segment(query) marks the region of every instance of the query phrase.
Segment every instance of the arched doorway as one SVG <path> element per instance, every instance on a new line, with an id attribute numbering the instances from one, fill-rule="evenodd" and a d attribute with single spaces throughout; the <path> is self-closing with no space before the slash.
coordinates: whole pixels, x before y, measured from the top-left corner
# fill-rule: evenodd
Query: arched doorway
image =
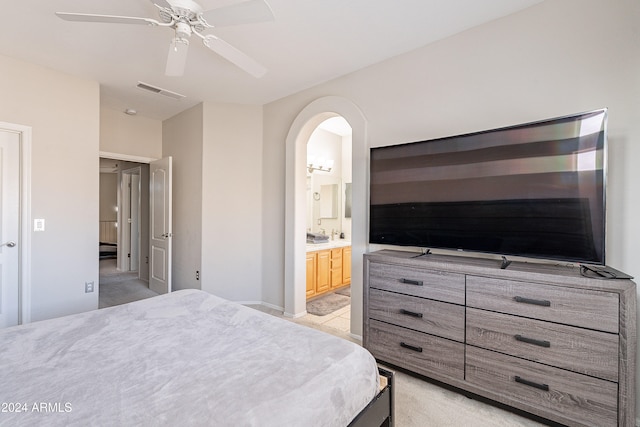
<path id="1" fill-rule="evenodd" d="M 366 251 L 368 205 L 367 200 L 367 174 L 369 158 L 366 135 L 366 120 L 362 112 L 353 102 L 341 97 L 330 96 L 317 99 L 305 107 L 298 115 L 291 126 L 286 139 L 286 191 L 285 214 L 285 270 L 284 311 L 286 316 L 297 317 L 305 314 L 306 306 L 305 288 L 306 278 L 305 250 L 306 244 L 306 168 L 307 154 L 306 145 L 313 130 L 324 120 L 339 115 L 345 118 L 352 129 L 352 160 L 353 164 L 352 177 L 352 215 L 354 219 L 352 231 L 352 272 L 351 335 L 362 336 L 362 256 Z"/>

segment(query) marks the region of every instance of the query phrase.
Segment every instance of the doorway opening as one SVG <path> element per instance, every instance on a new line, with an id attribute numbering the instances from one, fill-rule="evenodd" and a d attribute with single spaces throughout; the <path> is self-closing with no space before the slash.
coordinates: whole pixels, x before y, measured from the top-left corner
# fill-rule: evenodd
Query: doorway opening
<path id="1" fill-rule="evenodd" d="M 366 120 L 360 109 L 349 100 L 341 97 L 330 96 L 317 99 L 305 107 L 294 120 L 286 137 L 285 246 L 285 262 L 284 315 L 288 317 L 300 317 L 306 314 L 306 242 L 304 238 L 307 227 L 307 187 L 306 182 L 307 144 L 312 133 L 320 123 L 332 117 L 341 116 L 348 122 L 352 129 L 352 182 L 351 189 L 352 201 L 351 214 L 354 219 L 351 232 L 351 290 L 350 335 L 358 340 L 362 336 L 362 270 L 363 262 L 362 257 L 366 250 L 367 226 L 367 182 L 368 156 L 366 137 Z"/>
<path id="2" fill-rule="evenodd" d="M 306 182 L 307 225 L 306 266 L 306 290 L 308 321 L 350 333 L 351 289 L 351 245 L 352 229 L 351 218 L 352 152 L 352 128 L 342 116 L 335 116 L 321 122 L 312 133 L 307 143 Z"/>
<path id="3" fill-rule="evenodd" d="M 149 289 L 149 164 L 108 158 L 100 158 L 100 231 L 99 308 L 103 308 L 150 297 L 158 294 Z"/>

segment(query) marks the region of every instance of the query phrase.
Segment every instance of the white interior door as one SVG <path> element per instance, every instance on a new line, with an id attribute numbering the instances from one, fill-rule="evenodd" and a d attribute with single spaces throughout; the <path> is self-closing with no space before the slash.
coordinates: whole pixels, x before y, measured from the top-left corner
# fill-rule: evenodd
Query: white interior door
<path id="1" fill-rule="evenodd" d="M 19 277 L 19 244 L 20 228 L 19 224 L 20 212 L 20 133 L 0 128 L 0 256 L 0 327 L 7 327 L 19 324 L 19 294 L 20 290 Z"/>
<path id="2" fill-rule="evenodd" d="M 172 158 L 168 157 L 150 163 L 150 273 L 149 286 L 152 290 L 161 294 L 171 292 L 172 234 Z"/>

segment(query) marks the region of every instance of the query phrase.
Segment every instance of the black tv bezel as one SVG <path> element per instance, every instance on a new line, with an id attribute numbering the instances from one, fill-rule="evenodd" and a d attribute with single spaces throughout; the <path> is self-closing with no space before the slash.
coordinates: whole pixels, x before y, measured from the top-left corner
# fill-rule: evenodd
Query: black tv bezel
<path id="1" fill-rule="evenodd" d="M 369 244 L 396 247 L 411 247 L 421 249 L 423 253 L 428 253 L 432 249 L 447 251 L 473 256 L 473 254 L 480 254 L 495 255 L 505 257 L 507 256 L 553 262 L 564 262 L 595 265 L 606 265 L 607 219 L 606 215 L 607 211 L 606 203 L 608 164 L 608 107 L 539 120 L 479 131 L 422 140 L 382 146 L 370 147 L 369 157 L 368 214 L 367 240 Z M 590 260 L 561 256 L 540 255 L 525 253 L 515 253 L 461 248 L 446 246 L 424 246 L 412 244 L 394 243 L 392 244 L 371 240 L 371 164 L 373 151 L 387 148 L 439 141 L 444 141 L 466 137 L 470 137 L 508 130 L 519 129 L 580 118 L 584 118 L 590 115 L 603 114 L 602 161 L 602 210 L 601 214 L 602 220 L 601 228 L 602 238 L 600 250 L 601 260 Z"/>

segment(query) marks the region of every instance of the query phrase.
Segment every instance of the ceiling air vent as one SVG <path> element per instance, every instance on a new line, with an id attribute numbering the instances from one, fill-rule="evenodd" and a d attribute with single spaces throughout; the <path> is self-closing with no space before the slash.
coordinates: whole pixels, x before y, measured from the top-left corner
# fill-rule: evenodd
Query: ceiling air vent
<path id="1" fill-rule="evenodd" d="M 186 96 L 171 91 L 153 86 L 143 82 L 138 82 L 137 87 L 141 89 L 149 91 L 154 93 L 172 98 L 178 100 Z"/>

